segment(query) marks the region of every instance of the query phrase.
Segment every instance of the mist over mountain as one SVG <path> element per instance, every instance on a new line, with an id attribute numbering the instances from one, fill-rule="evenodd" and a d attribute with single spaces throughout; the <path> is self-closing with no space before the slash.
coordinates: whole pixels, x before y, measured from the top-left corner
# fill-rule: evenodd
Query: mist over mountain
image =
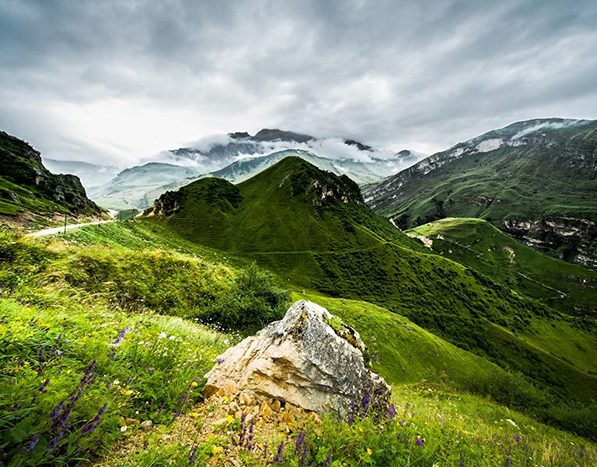
<path id="1" fill-rule="evenodd" d="M 245 132 L 231 133 L 227 135 L 215 135 L 201 140 L 187 147 L 162 152 L 146 160 L 144 164 L 129 168 L 114 178 L 90 189 L 90 196 L 99 203 L 112 209 L 144 209 L 150 206 L 157 197 L 168 190 L 174 190 L 198 178 L 208 176 L 220 177 L 236 183 L 247 179 L 289 155 L 296 155 L 321 168 L 339 175 L 345 174 L 361 185 L 375 183 L 420 160 L 424 155 L 406 150 L 395 153 L 378 150 L 356 141 L 336 138 L 318 139 L 311 136 L 275 129 L 264 129 L 252 136 Z M 78 167 L 73 164 L 72 171 L 77 174 Z"/>

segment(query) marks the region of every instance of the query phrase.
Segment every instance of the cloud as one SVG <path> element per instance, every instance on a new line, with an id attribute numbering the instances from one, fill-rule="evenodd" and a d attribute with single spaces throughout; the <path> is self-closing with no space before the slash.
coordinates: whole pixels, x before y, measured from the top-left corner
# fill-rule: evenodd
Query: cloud
<path id="1" fill-rule="evenodd" d="M 28 1 L 0 0 L 0 128 L 30 141 L 47 157 L 57 159 L 104 160 L 125 164 L 216 134 L 278 127 L 323 138 L 353 139 L 395 152 L 407 148 L 430 153 L 515 121 L 542 117 L 597 118 L 597 29 L 597 4 L 590 0 L 559 0 L 489 2 L 445 0 L 378 0 L 212 1 L 170 0 L 164 3 L 138 0 Z M 344 146 L 328 144 L 320 149 L 334 155 Z"/>

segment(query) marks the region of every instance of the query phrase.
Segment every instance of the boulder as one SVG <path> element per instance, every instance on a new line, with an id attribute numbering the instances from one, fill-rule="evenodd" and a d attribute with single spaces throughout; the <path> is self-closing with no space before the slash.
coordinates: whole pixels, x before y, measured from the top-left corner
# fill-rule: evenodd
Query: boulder
<path id="1" fill-rule="evenodd" d="M 248 394 L 259 402 L 274 399 L 292 404 L 320 414 L 330 410 L 339 410 L 342 415 L 363 407 L 384 412 L 388 410 L 391 389 L 381 376 L 369 370 L 366 355 L 366 347 L 355 330 L 349 327 L 322 307 L 307 301 L 299 301 L 291 306 L 282 320 L 272 323 L 255 335 L 247 338 L 218 357 L 218 363 L 206 376 L 205 398 L 221 390 L 241 394 Z"/>

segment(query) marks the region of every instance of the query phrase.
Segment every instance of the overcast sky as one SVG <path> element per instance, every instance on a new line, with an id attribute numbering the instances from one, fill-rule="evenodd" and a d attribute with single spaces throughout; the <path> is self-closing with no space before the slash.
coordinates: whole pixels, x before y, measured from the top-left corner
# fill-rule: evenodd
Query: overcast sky
<path id="1" fill-rule="evenodd" d="M 0 0 L 0 128 L 30 142 L 47 158 L 126 163 L 214 134 L 236 131 L 256 132 L 262 128 L 280 128 L 322 137 L 344 137 L 385 148 L 418 150 L 429 154 L 514 121 L 542 117 L 597 118 L 597 2 L 593 0 L 462 1 L 392 0 L 255 0 L 239 1 L 211 0 L 89 0 Z"/>

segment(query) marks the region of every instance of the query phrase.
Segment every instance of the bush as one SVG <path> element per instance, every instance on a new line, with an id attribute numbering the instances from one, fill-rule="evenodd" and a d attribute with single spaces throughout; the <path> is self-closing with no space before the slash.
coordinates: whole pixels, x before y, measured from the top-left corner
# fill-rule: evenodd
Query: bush
<path id="1" fill-rule="evenodd" d="M 213 304 L 206 309 L 201 311 L 198 317 L 202 322 L 209 324 L 216 324 L 227 330 L 236 330 L 249 334 L 263 327 L 273 321 L 281 319 L 284 315 L 290 298 L 290 293 L 276 286 L 270 273 L 261 270 L 253 263 L 247 267 L 241 270 L 228 290 L 215 298 Z"/>

